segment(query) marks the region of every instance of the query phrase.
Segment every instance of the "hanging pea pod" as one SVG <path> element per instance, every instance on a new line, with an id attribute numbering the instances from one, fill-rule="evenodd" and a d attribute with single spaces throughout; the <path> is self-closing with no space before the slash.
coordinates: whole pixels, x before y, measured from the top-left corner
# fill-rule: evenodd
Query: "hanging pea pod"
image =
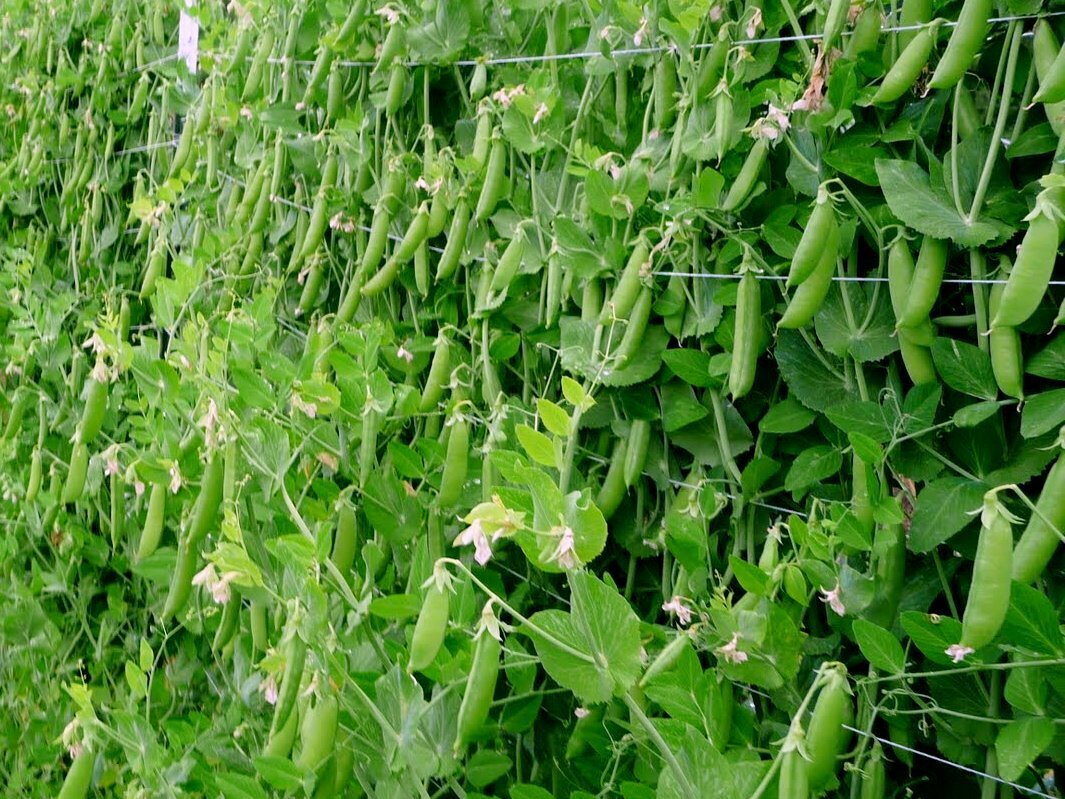
<path id="1" fill-rule="evenodd" d="M 947 47 L 928 84 L 931 89 L 952 89 L 959 81 L 972 64 L 984 41 L 988 28 L 988 21 L 994 8 L 994 0 L 965 0 L 958 19 L 949 39 Z"/>
<path id="2" fill-rule="evenodd" d="M 599 318 L 599 325 L 608 325 L 614 319 L 624 319 L 628 317 L 640 293 L 643 277 L 650 264 L 650 243 L 642 234 L 637 240 L 622 272 L 608 300 L 604 303 Z"/>
<path id="3" fill-rule="evenodd" d="M 448 383 L 451 373 L 451 349 L 449 339 L 442 330 L 434 343 L 434 352 L 429 371 L 419 404 L 419 413 L 427 413 L 436 408 Z"/>
<path id="4" fill-rule="evenodd" d="M 455 744 L 455 751 L 462 751 L 470 742 L 487 719 L 494 694 L 499 671 L 501 651 L 501 643 L 487 630 L 482 630 L 474 645 L 473 659 L 458 715 L 458 731 Z"/>
<path id="5" fill-rule="evenodd" d="M 1040 577 L 1059 546 L 1061 532 L 1065 532 L 1065 453 L 1060 453 L 1045 479 L 1033 512 L 1014 550 L 1012 568 L 1012 580 L 1029 585 Z M 1059 432 L 1058 447 L 1065 447 L 1065 435 Z"/>
<path id="6" fill-rule="evenodd" d="M 989 349 L 994 376 L 999 388 L 1004 394 L 1019 400 L 1023 399 L 1023 356 L 1021 348 L 1020 335 L 1014 327 L 1000 325 L 991 329 L 989 335 Z M 995 283 L 990 290 L 988 308 L 991 318 L 996 317 L 1005 287 L 1003 283 Z M 1002 277 L 1009 276 L 1010 266 L 1008 259 L 1004 257 L 1000 260 L 1002 266 L 1000 273 Z"/>
<path id="7" fill-rule="evenodd" d="M 332 551 L 330 558 L 337 569 L 344 576 L 349 574 L 353 565 L 357 547 L 357 523 L 355 511 L 348 502 L 342 502 L 337 513 L 337 522 Z"/>
<path id="8" fill-rule="evenodd" d="M 468 467 L 469 445 L 469 428 L 467 420 L 459 413 L 452 418 L 447 443 L 444 466 L 437 498 L 437 504 L 444 508 L 455 504 L 459 499 L 465 484 Z"/>
<path id="9" fill-rule="evenodd" d="M 845 47 L 846 57 L 855 58 L 864 53 L 874 50 L 879 44 L 883 11 L 879 2 L 873 2 L 862 8 L 854 22 L 852 33 Z"/>
<path id="10" fill-rule="evenodd" d="M 62 787 L 57 795 L 57 799 L 86 799 L 91 785 L 96 756 L 93 748 L 87 745 L 82 745 L 80 752 L 75 756 L 66 774 Z"/>
<path id="11" fill-rule="evenodd" d="M 429 214 L 428 207 L 424 202 L 415 213 L 402 239 L 397 245 L 391 256 L 385 264 L 362 288 L 362 295 L 367 296 L 374 296 L 381 293 L 393 282 L 401 267 L 410 261 L 417 249 L 425 240 L 428 232 Z"/>
<path id="12" fill-rule="evenodd" d="M 809 757 L 806 770 L 810 789 L 816 791 L 824 789 L 837 770 L 839 757 L 843 754 L 851 734 L 846 727 L 853 723 L 854 707 L 845 667 L 837 663 L 835 668 L 822 672 L 826 681 L 821 688 L 807 729 L 806 746 Z"/>
<path id="13" fill-rule="evenodd" d="M 768 139 L 762 136 L 757 136 L 754 143 L 745 160 L 738 175 L 731 185 L 721 206 L 723 211 L 733 211 L 739 208 L 747 199 L 750 194 L 765 163 L 769 148 Z"/>
<path id="14" fill-rule="evenodd" d="M 778 328 L 789 329 L 798 329 L 810 323 L 823 304 L 836 270 L 840 238 L 838 227 L 829 230 L 818 262 L 812 274 L 795 291 L 784 313 L 778 323 Z"/>
<path id="15" fill-rule="evenodd" d="M 747 394 L 753 386 L 756 372 L 762 320 L 761 307 L 761 289 L 753 269 L 747 268 L 740 280 L 737 294 L 736 317 L 733 339 L 734 343 L 729 374 L 729 389 L 734 401 Z"/>
<path id="16" fill-rule="evenodd" d="M 926 319 L 925 324 L 916 328 L 897 327 L 900 351 L 906 371 L 915 385 L 937 380 L 933 361 L 928 346 L 935 335 L 930 322 Z M 892 306 L 897 319 L 904 314 L 915 267 L 912 256 L 904 239 L 900 238 L 890 248 L 888 258 L 888 269 L 889 289 Z"/>
<path id="17" fill-rule="evenodd" d="M 465 246 L 470 220 L 470 208 L 464 199 L 460 198 L 455 209 L 444 250 L 438 262 L 436 280 L 441 281 L 449 279 L 455 272 L 459 265 L 461 256 Z"/>
<path id="18" fill-rule="evenodd" d="M 668 50 L 662 53 L 655 66 L 653 103 L 654 113 L 654 126 L 657 130 L 664 131 L 672 124 L 676 117 L 676 100 L 677 78 L 676 64 L 671 53 Z"/>
<path id="19" fill-rule="evenodd" d="M 336 695 L 327 685 L 325 694 L 315 698 L 314 703 L 305 710 L 300 728 L 301 747 L 295 762 L 300 768 L 314 770 L 333 754 L 338 726 L 339 703 Z"/>
<path id="20" fill-rule="evenodd" d="M 595 504 L 603 514 L 604 519 L 608 520 L 612 517 L 623 500 L 627 490 L 625 479 L 625 469 L 627 446 L 627 439 L 622 436 L 616 439 L 607 470 L 595 500 Z"/>
<path id="21" fill-rule="evenodd" d="M 649 420 L 637 419 L 631 422 L 627 442 L 623 467 L 623 477 L 626 488 L 632 487 L 642 474 L 646 461 L 650 441 L 651 427 Z"/>
<path id="22" fill-rule="evenodd" d="M 997 310 L 992 319 L 992 328 L 1003 326 L 1014 327 L 1022 324 L 1035 312 L 1046 293 L 1056 260 L 1058 246 L 1060 242 L 1060 231 L 1058 223 L 1045 212 L 1039 211 L 1030 221 L 1018 251 L 1015 263 L 1000 297 Z"/>
<path id="23" fill-rule="evenodd" d="M 995 488 L 985 494 L 981 516 L 981 527 L 967 601 L 963 615 L 961 641 L 947 649 L 946 653 L 958 663 L 974 651 L 990 644 L 997 635 L 1005 619 L 1009 604 L 1013 555 L 1012 522 L 1016 521 L 997 497 Z"/>
<path id="24" fill-rule="evenodd" d="M 829 52 L 837 43 L 847 22 L 848 13 L 850 9 L 850 0 L 830 0 L 825 19 L 824 28 L 822 35 L 821 47 L 824 52 Z"/>
<path id="25" fill-rule="evenodd" d="M 870 102 L 875 105 L 894 102 L 910 89 L 928 62 L 934 42 L 936 26 L 932 25 L 921 29 L 909 42 L 885 76 Z"/>
<path id="26" fill-rule="evenodd" d="M 443 643 L 447 630 L 450 610 L 450 589 L 444 579 L 433 579 L 432 584 L 427 588 L 411 640 L 407 670 L 411 672 L 424 670 L 433 663 Z"/>
<path id="27" fill-rule="evenodd" d="M 924 236 L 921 247 L 910 284 L 904 311 L 898 321 L 900 327 L 914 328 L 921 324 L 928 318 L 932 308 L 938 298 L 945 271 L 948 249 L 947 240 Z"/>
<path id="28" fill-rule="evenodd" d="M 821 260 L 825 246 L 831 239 L 833 229 L 838 229 L 835 212 L 827 187 L 820 186 L 813 211 L 793 255 L 786 284 L 789 287 L 798 286 L 810 277 Z"/>
<path id="29" fill-rule="evenodd" d="M 492 214 L 500 200 L 506 192 L 506 179 L 507 147 L 501 135 L 496 135 L 492 139 L 484 181 L 476 206 L 474 217 L 476 221 L 481 222 L 487 219 Z"/>

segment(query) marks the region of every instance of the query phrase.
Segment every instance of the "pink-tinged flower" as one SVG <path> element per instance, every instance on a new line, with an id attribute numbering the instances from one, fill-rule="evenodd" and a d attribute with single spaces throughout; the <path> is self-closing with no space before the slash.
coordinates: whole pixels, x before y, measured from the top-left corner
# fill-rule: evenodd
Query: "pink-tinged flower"
<path id="1" fill-rule="evenodd" d="M 582 707 L 575 708 L 574 714 L 577 719 L 582 719 L 590 715 L 590 710 Z"/>
<path id="2" fill-rule="evenodd" d="M 96 382 L 101 383 L 109 382 L 110 378 L 110 373 L 102 357 L 97 359 L 97 360 L 91 372 L 91 376 Z"/>
<path id="3" fill-rule="evenodd" d="M 205 586 L 217 581 L 218 577 L 213 563 L 209 562 L 206 566 L 194 575 L 191 582 L 193 586 Z"/>
<path id="4" fill-rule="evenodd" d="M 488 537 L 484 530 L 480 519 L 475 519 L 469 526 L 458 535 L 454 541 L 454 546 L 467 546 L 472 544 L 475 548 L 474 559 L 482 566 L 488 562 L 493 555 Z"/>
<path id="5" fill-rule="evenodd" d="M 139 480 L 135 480 L 133 484 L 135 496 L 139 497 L 143 495 L 146 489 L 145 484 Z"/>
<path id="6" fill-rule="evenodd" d="M 176 463 L 170 467 L 169 472 L 170 479 L 169 488 L 171 492 L 175 494 L 179 492 L 183 484 L 183 479 Z"/>
<path id="7" fill-rule="evenodd" d="M 120 473 L 120 464 L 117 458 L 109 455 L 105 463 L 105 475 L 109 477 Z"/>
<path id="8" fill-rule="evenodd" d="M 971 647 L 964 646 L 960 644 L 956 644 L 946 648 L 945 653 L 951 658 L 954 663 L 960 663 L 970 654 L 972 654 L 976 651 Z"/>
<path id="9" fill-rule="evenodd" d="M 692 617 L 692 610 L 684 602 L 682 598 L 678 596 L 674 596 L 667 602 L 662 605 L 662 610 L 666 611 L 675 616 L 680 624 L 683 626 L 690 624 Z"/>
<path id="10" fill-rule="evenodd" d="M 822 588 L 818 589 L 822 595 L 821 600 L 827 604 L 837 615 L 841 616 L 845 615 L 846 611 L 845 607 L 840 597 L 841 588 L 838 582 L 833 589 L 829 590 Z"/>
<path id="11" fill-rule="evenodd" d="M 252 119 L 253 115 L 252 108 L 245 106 L 240 109 L 240 116 L 243 118 L 248 120 Z"/>
<path id="12" fill-rule="evenodd" d="M 733 664 L 742 664 L 748 660 L 748 654 L 738 649 L 738 642 L 741 636 L 739 632 L 735 632 L 728 643 L 716 649 L 717 654 L 726 661 Z"/>
<path id="13" fill-rule="evenodd" d="M 746 34 L 749 39 L 753 39 L 756 35 L 759 28 L 761 28 L 763 23 L 762 12 L 760 8 L 755 7 L 745 30 Z"/>
<path id="14" fill-rule="evenodd" d="M 397 357 L 403 360 L 409 364 L 413 362 L 414 358 L 414 354 L 408 350 L 404 346 L 400 346 L 397 351 Z"/>
<path id="15" fill-rule="evenodd" d="M 305 401 L 300 395 L 294 393 L 291 398 L 290 403 L 293 410 L 297 410 L 312 419 L 316 417 L 317 411 L 317 406 L 313 403 Z"/>
<path id="16" fill-rule="evenodd" d="M 709 17 L 710 21 L 715 23 L 718 22 L 722 19 L 724 11 L 722 5 L 716 3 L 709 11 Z"/>
<path id="17" fill-rule="evenodd" d="M 546 103 L 540 103 L 537 108 L 533 118 L 532 123 L 535 125 L 540 123 L 544 117 L 548 116 L 549 110 Z"/>
<path id="18" fill-rule="evenodd" d="M 645 36 L 647 35 L 649 27 L 649 21 L 646 17 L 642 17 L 640 23 L 640 25 L 633 36 L 633 42 L 636 47 L 640 47 L 642 44 Z"/>
<path id="19" fill-rule="evenodd" d="M 561 531 L 558 544 L 548 560 L 557 562 L 563 569 L 570 570 L 577 568 L 579 564 L 579 559 L 575 551 L 575 545 L 574 532 L 570 527 L 566 526 Z M 557 532 L 560 528 L 554 528 L 552 532 Z"/>
<path id="20" fill-rule="evenodd" d="M 265 701 L 271 705 L 276 705 L 278 698 L 278 686 L 274 675 L 270 674 L 259 684 L 259 689 L 263 694 Z"/>
<path id="21" fill-rule="evenodd" d="M 83 347 L 92 350 L 94 354 L 100 355 L 106 352 L 106 344 L 100 336 L 98 332 L 94 332 L 90 338 L 84 343 Z"/>

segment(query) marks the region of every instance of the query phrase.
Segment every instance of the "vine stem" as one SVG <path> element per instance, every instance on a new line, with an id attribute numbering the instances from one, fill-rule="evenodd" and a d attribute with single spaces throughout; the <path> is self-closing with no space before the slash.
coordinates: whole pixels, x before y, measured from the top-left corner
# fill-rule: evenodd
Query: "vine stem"
<path id="1" fill-rule="evenodd" d="M 683 794 L 689 799 L 698 799 L 698 795 L 678 761 L 675 755 L 652 722 L 646 715 L 632 696 L 630 692 L 627 692 L 621 697 L 631 712 L 645 729 L 663 758 L 668 764 L 681 788 Z"/>
<path id="2" fill-rule="evenodd" d="M 781 3 L 797 38 L 796 41 L 806 60 L 808 67 L 812 67 L 814 58 L 812 51 L 804 37 L 804 32 L 790 0 L 781 0 Z"/>
<path id="3" fill-rule="evenodd" d="M 970 211 L 965 220 L 970 226 L 979 217 L 991 179 L 991 175 L 1009 115 L 1011 87 L 1014 79 L 1020 46 L 1022 29 L 1017 21 L 1010 21 L 1007 35 L 1010 39 L 1009 51 L 1006 63 L 1001 96 L 995 126 L 978 184 L 975 191 Z"/>
<path id="4" fill-rule="evenodd" d="M 464 572 L 469 579 L 511 616 L 537 635 L 568 654 L 590 665 L 597 666 L 595 659 L 583 652 L 577 650 L 545 631 L 520 613 L 499 596 L 473 574 L 471 570 L 461 561 L 453 558 L 444 557 L 437 561 L 452 565 Z"/>
<path id="5" fill-rule="evenodd" d="M 986 288 L 982 281 L 986 278 L 986 262 L 983 254 L 979 249 L 970 249 L 970 271 L 973 282 L 971 287 L 972 291 L 977 331 L 977 344 L 982 351 L 989 352 L 988 325 L 988 310 Z"/>
<path id="6" fill-rule="evenodd" d="M 736 463 L 729 444 L 724 407 L 720 394 L 717 390 L 711 390 L 710 393 L 721 454 L 724 466 L 738 486 L 741 482 L 741 473 Z"/>

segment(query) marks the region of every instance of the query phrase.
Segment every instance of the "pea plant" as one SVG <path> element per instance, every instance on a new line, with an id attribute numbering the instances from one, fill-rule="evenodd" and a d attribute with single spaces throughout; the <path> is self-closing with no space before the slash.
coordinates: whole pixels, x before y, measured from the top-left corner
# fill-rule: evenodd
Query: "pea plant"
<path id="1" fill-rule="evenodd" d="M 1055 267 L 1065 227 L 1065 5 L 1037 0 L 444 0 L 8 1 L 0 18 L 0 212 L 7 232 L 0 244 L 0 781 L 9 797 L 751 799 L 1056 796 L 1065 749 L 1065 643 L 1061 623 L 1065 490 L 1065 293 Z M 179 15 L 199 26 L 196 59 L 178 56 Z"/>

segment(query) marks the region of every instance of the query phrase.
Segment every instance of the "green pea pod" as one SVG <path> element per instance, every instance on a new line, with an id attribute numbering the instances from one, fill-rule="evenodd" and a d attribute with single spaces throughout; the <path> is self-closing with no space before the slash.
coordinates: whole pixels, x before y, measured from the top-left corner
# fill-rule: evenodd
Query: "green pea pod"
<path id="1" fill-rule="evenodd" d="M 272 720 L 270 731 L 271 736 L 284 727 L 290 721 L 295 709 L 306 661 L 307 645 L 299 636 L 294 634 L 290 639 L 287 649 L 285 667 Z"/>
<path id="2" fill-rule="evenodd" d="M 754 271 L 746 270 L 740 280 L 737 295 L 736 318 L 734 330 L 734 343 L 729 375 L 729 387 L 733 400 L 745 396 L 752 388 L 756 374 L 759 339 L 761 328 L 761 289 Z"/>
<path id="3" fill-rule="evenodd" d="M 779 799 L 807 799 L 810 794 L 809 779 L 807 775 L 806 763 L 798 749 L 790 749 L 781 755 L 781 762 L 778 795 Z"/>
<path id="4" fill-rule="evenodd" d="M 649 262 L 651 252 L 649 241 L 641 235 L 637 240 L 622 272 L 608 300 L 604 305 L 599 317 L 599 324 L 607 325 L 614 319 L 624 319 L 628 317 L 640 293 L 644 272 Z"/>
<path id="5" fill-rule="evenodd" d="M 186 535 L 191 546 L 197 547 L 217 521 L 221 509 L 224 481 L 224 459 L 221 453 L 216 452 L 207 463 L 201 482 L 201 487 L 191 514 Z"/>
<path id="6" fill-rule="evenodd" d="M 148 557 L 155 552 L 160 542 L 163 530 L 166 502 L 166 485 L 162 483 L 153 483 L 150 491 L 146 516 L 136 555 L 136 560 L 140 561 Z"/>
<path id="7" fill-rule="evenodd" d="M 619 507 L 625 496 L 627 488 L 624 477 L 624 469 L 627 447 L 627 438 L 618 438 L 615 443 L 607 471 L 595 500 L 595 504 L 600 510 L 604 518 L 609 521 Z"/>
<path id="8" fill-rule="evenodd" d="M 1051 80 L 1051 76 L 1062 50 L 1052 28 L 1046 19 L 1041 19 L 1034 25 L 1033 36 L 1033 60 L 1037 77 L 1040 81 Z M 1065 101 L 1053 102 L 1049 101 L 1043 101 L 1045 113 L 1055 135 L 1061 137 L 1065 132 Z"/>
<path id="9" fill-rule="evenodd" d="M 654 128 L 660 131 L 667 129 L 672 123 L 676 116 L 676 103 L 677 71 L 673 55 L 668 50 L 662 53 L 655 66 L 653 88 L 653 98 Z"/>
<path id="10" fill-rule="evenodd" d="M 335 52 L 333 48 L 324 43 L 319 45 L 314 65 L 302 97 L 302 106 L 310 107 L 316 93 L 330 73 Z"/>
<path id="11" fill-rule="evenodd" d="M 267 60 L 273 53 L 275 42 L 275 34 L 272 26 L 266 26 L 244 83 L 240 101 L 246 102 L 257 94 L 261 86 L 266 72 Z"/>
<path id="12" fill-rule="evenodd" d="M 1013 551 L 1012 518 L 1001 504 L 994 492 L 990 491 L 985 496 L 981 519 L 981 527 L 967 601 L 963 615 L 960 647 L 964 650 L 977 650 L 991 643 L 1001 627 L 1009 606 Z M 958 661 L 964 656 L 965 652 L 954 653 L 948 650 Z"/>
<path id="13" fill-rule="evenodd" d="M 389 79 L 385 95 L 384 108 L 386 114 L 391 117 L 396 115 L 403 106 L 408 83 L 408 69 L 406 65 L 398 61 L 390 67 Z"/>
<path id="14" fill-rule="evenodd" d="M 426 590 L 422 605 L 411 640 L 408 667 L 409 672 L 422 671 L 433 663 L 446 635 L 449 617 L 450 599 L 450 590 L 435 583 Z"/>
<path id="15" fill-rule="evenodd" d="M 835 46 L 846 24 L 851 0 L 830 0 L 825 19 L 824 29 L 822 35 L 822 50 L 827 53 Z"/>
<path id="16" fill-rule="evenodd" d="M 400 24 L 392 24 L 387 33 L 382 44 L 375 71 L 384 66 L 391 66 L 403 53 L 407 46 L 406 31 Z"/>
<path id="17" fill-rule="evenodd" d="M 972 64 L 982 45 L 988 29 L 988 21 L 994 8 L 994 0 L 965 0 L 947 46 L 928 84 L 930 89 L 951 89 L 958 83 Z"/>
<path id="18" fill-rule="evenodd" d="M 645 464 L 650 440 L 651 426 L 648 420 L 636 419 L 631 422 L 626 448 L 623 472 L 625 488 L 631 487 L 642 474 Z"/>
<path id="19" fill-rule="evenodd" d="M 469 432 L 468 423 L 462 416 L 456 416 L 451 426 L 447 444 L 444 467 L 437 499 L 438 504 L 443 507 L 451 506 L 457 502 L 464 486 L 468 468 Z"/>
<path id="20" fill-rule="evenodd" d="M 456 752 L 464 749 L 487 720 L 498 676 L 501 652 L 501 643 L 485 630 L 478 638 L 474 645 L 473 659 L 459 711 L 455 746 Z"/>
<path id="21" fill-rule="evenodd" d="M 73 760 L 68 770 L 62 786 L 56 799 L 85 799 L 88 795 L 91 784 L 95 762 L 95 753 L 91 747 L 85 745 Z"/>
<path id="22" fill-rule="evenodd" d="M 855 452 L 852 456 L 852 488 L 851 511 L 860 525 L 864 535 L 868 535 L 872 532 L 874 523 L 873 515 L 874 511 L 870 495 L 869 485 L 873 477 L 873 470 Z"/>
<path id="23" fill-rule="evenodd" d="M 507 152 L 506 143 L 500 135 L 492 140 L 483 186 L 476 205 L 474 219 L 479 222 L 486 220 L 493 212 L 506 190 L 506 174 Z"/>
<path id="24" fill-rule="evenodd" d="M 70 504 L 76 502 L 83 494 L 87 472 L 89 456 L 86 444 L 81 441 L 76 441 L 73 447 L 66 480 L 62 494 L 62 504 Z"/>
<path id="25" fill-rule="evenodd" d="M 878 2 L 873 2 L 863 8 L 855 19 L 852 33 L 846 45 L 845 52 L 848 57 L 855 58 L 861 54 L 876 49 L 879 43 L 883 11 Z"/>
<path id="26" fill-rule="evenodd" d="M 739 173 L 732 183 L 721 207 L 725 211 L 733 211 L 739 208 L 748 197 L 766 160 L 768 152 L 768 140 L 763 137 L 757 137 L 743 164 Z"/>
<path id="27" fill-rule="evenodd" d="M 1040 577 L 1057 549 L 1060 541 L 1058 531 L 1065 532 L 1065 454 L 1061 454 L 1048 473 L 1035 506 L 1035 510 L 1016 545 L 1013 556 L 1012 579 L 1022 584 L 1030 584 Z"/>
<path id="28" fill-rule="evenodd" d="M 1049 66 L 1040 77 L 1038 89 L 1032 98 L 1033 102 L 1046 103 L 1055 103 L 1065 100 L 1065 48 L 1061 48 Z"/>
<path id="29" fill-rule="evenodd" d="M 1006 326 L 999 326 L 991 328 L 989 338 L 989 349 L 994 376 L 999 389 L 1008 396 L 1023 400 L 1023 355 L 1021 349 L 1020 335 L 1014 327 Z M 989 312 L 992 318 L 996 316 L 1004 289 L 1004 284 L 997 283 L 992 286 L 989 296 Z M 1009 275 L 1009 259 L 1003 258 L 1003 275 Z"/>
<path id="30" fill-rule="evenodd" d="M 475 102 L 481 99 L 485 94 L 487 82 L 487 66 L 482 62 L 475 65 L 469 88 L 469 93 L 471 100 Z"/>
<path id="31" fill-rule="evenodd" d="M 924 236 L 909 289 L 904 311 L 898 321 L 899 327 L 915 327 L 927 319 L 938 297 L 945 271 L 948 249 L 947 240 Z"/>
<path id="32" fill-rule="evenodd" d="M 696 81 L 694 96 L 700 98 L 710 94 L 720 82 L 731 45 L 730 32 L 729 26 L 722 26 L 714 43 L 706 52 L 699 64 Z M 624 120 L 624 116 L 619 116 L 619 125 Z M 619 73 L 623 71 L 619 67 Z"/>
<path id="33" fill-rule="evenodd" d="M 405 235 L 390 258 L 380 270 L 361 287 L 362 296 L 377 296 L 387 289 L 394 281 L 398 274 L 401 267 L 409 261 L 425 238 L 428 222 L 428 210 L 424 208 L 417 212 L 409 226 Z"/>
<path id="34" fill-rule="evenodd" d="M 32 451 L 30 471 L 25 494 L 25 499 L 26 503 L 33 503 L 36 499 L 39 493 L 43 478 L 43 472 L 42 451 L 38 446 Z"/>
<path id="35" fill-rule="evenodd" d="M 345 576 L 351 571 L 357 547 L 357 530 L 355 509 L 345 501 L 340 506 L 337 517 L 337 524 L 332 551 L 330 558 L 339 572 Z"/>
<path id="36" fill-rule="evenodd" d="M 478 115 L 471 155 L 476 172 L 482 168 L 488 156 L 489 148 L 491 142 L 492 124 L 491 116 L 483 110 L 483 103 Z"/>
<path id="37" fill-rule="evenodd" d="M 932 20 L 932 0 L 903 0 L 899 16 L 900 27 L 907 28 L 926 24 Z M 918 30 L 904 30 L 897 33 L 898 47 L 903 49 L 917 36 Z"/>
<path id="38" fill-rule="evenodd" d="M 1000 297 L 997 311 L 992 319 L 992 327 L 1015 327 L 1024 323 L 1037 309 L 1047 290 L 1057 256 L 1060 234 L 1057 222 L 1041 212 L 1030 222 L 1019 249 L 1015 263 Z"/>
<path id="39" fill-rule="evenodd" d="M 525 234 L 520 225 L 500 257 L 490 284 L 490 290 L 494 293 L 502 292 L 506 290 L 515 277 L 520 267 L 525 253 L 526 245 Z"/>
<path id="40" fill-rule="evenodd" d="M 928 62 L 934 42 L 935 26 L 930 26 L 920 30 L 906 46 L 889 70 L 871 99 L 871 103 L 875 105 L 894 102 L 910 89 Z"/>
<path id="41" fill-rule="evenodd" d="M 123 481 L 119 473 L 114 471 L 109 478 L 110 510 L 109 526 L 112 546 L 112 552 L 117 552 L 124 535 L 125 521 L 125 498 Z"/>
<path id="42" fill-rule="evenodd" d="M 838 227 L 831 229 L 825 241 L 818 264 L 811 275 L 796 289 L 784 313 L 778 323 L 778 328 L 789 329 L 798 329 L 811 322 L 823 304 L 829 290 L 836 269 L 840 235 Z"/>
<path id="43" fill-rule="evenodd" d="M 459 265 L 460 259 L 465 246 L 470 219 L 470 208 L 464 199 L 459 199 L 453 215 L 444 250 L 438 262 L 436 278 L 437 281 L 446 280 L 453 276 Z"/>
<path id="44" fill-rule="evenodd" d="M 886 788 L 886 774 L 881 743 L 877 742 L 873 745 L 871 754 L 864 766 L 859 799 L 884 799 Z"/>
<path id="45" fill-rule="evenodd" d="M 845 669 L 841 667 L 828 672 L 827 681 L 820 691 L 807 729 L 806 744 L 809 761 L 807 765 L 807 773 L 810 789 L 819 791 L 825 787 L 837 770 L 839 756 L 843 754 L 851 734 L 845 727 L 853 722 L 854 709 Z"/>
<path id="46" fill-rule="evenodd" d="M 837 225 L 834 208 L 827 191 L 822 187 L 819 191 L 814 209 L 806 226 L 792 259 L 786 284 L 789 288 L 799 285 L 809 278 L 821 261 L 826 243 L 831 239 L 832 231 Z"/>
<path id="47" fill-rule="evenodd" d="M 427 413 L 436 408 L 448 383 L 451 372 L 451 352 L 450 341 L 442 332 L 435 341 L 434 352 L 428 376 L 422 392 L 419 408 L 419 413 Z"/>
<path id="48" fill-rule="evenodd" d="M 388 240 L 389 229 L 392 221 L 392 215 L 389 205 L 383 202 L 379 202 L 375 209 L 367 242 L 359 267 L 358 274 L 363 278 L 377 269 L 383 257 Z"/>
<path id="49" fill-rule="evenodd" d="M 5 442 L 10 441 L 21 431 L 23 418 L 34 398 L 33 393 L 26 388 L 20 386 L 11 402 L 11 410 L 4 428 L 3 436 L 1 440 Z"/>
<path id="50" fill-rule="evenodd" d="M 234 595 L 224 606 L 219 624 L 212 642 L 212 650 L 217 653 L 221 653 L 234 638 L 239 627 L 241 603 L 238 596 Z"/>
<path id="51" fill-rule="evenodd" d="M 643 341 L 653 304 L 653 290 L 648 286 L 643 286 L 627 320 L 625 330 L 617 349 L 613 353 L 615 357 L 615 369 L 621 369 L 625 367 L 638 350 Z"/>
<path id="52" fill-rule="evenodd" d="M 679 634 L 664 647 L 646 669 L 639 682 L 640 687 L 646 686 L 658 676 L 667 672 L 676 664 L 681 656 L 688 647 L 690 640 L 686 634 Z"/>
<path id="53" fill-rule="evenodd" d="M 450 198 L 446 179 L 433 195 L 430 205 L 427 238 L 434 238 L 441 233 L 446 225 Z"/>
<path id="54" fill-rule="evenodd" d="M 338 726 L 339 703 L 335 694 L 328 690 L 325 696 L 318 697 L 314 703 L 305 710 L 300 729 L 301 748 L 295 762 L 299 768 L 315 770 L 328 758 L 333 754 Z"/>
<path id="55" fill-rule="evenodd" d="M 331 150 L 328 155 L 322 170 L 322 178 L 317 192 L 308 227 L 300 248 L 299 261 L 301 262 L 317 250 L 322 243 L 328 223 L 328 194 L 336 183 L 339 170 L 339 161 L 335 152 Z"/>
<path id="56" fill-rule="evenodd" d="M 894 624 L 904 584 L 906 555 L 906 532 L 902 523 L 894 523 L 877 527 L 874 537 L 873 550 L 874 584 L 874 596 L 866 611 L 866 618 L 881 626 L 890 629 Z"/>
<path id="57" fill-rule="evenodd" d="M 182 611 L 189 600 L 192 592 L 192 582 L 198 562 L 198 549 L 191 547 L 187 538 L 182 538 L 178 543 L 177 555 L 168 590 L 161 613 L 161 621 L 166 622 Z"/>
<path id="58" fill-rule="evenodd" d="M 259 652 L 266 652 L 269 646 L 268 636 L 266 608 L 265 604 L 261 601 L 253 601 L 250 603 L 249 612 L 249 623 L 252 637 L 252 641 L 254 649 Z"/>
<path id="59" fill-rule="evenodd" d="M 263 755 L 282 758 L 288 757 L 293 747 L 299 727 L 299 712 L 292 712 L 283 727 L 277 730 L 273 730 L 269 733 Z"/>
<path id="60" fill-rule="evenodd" d="M 165 274 L 167 258 L 167 250 L 166 237 L 161 234 L 157 234 L 152 248 L 149 255 L 139 294 L 139 299 L 144 300 L 151 296 L 154 291 L 158 279 Z"/>

